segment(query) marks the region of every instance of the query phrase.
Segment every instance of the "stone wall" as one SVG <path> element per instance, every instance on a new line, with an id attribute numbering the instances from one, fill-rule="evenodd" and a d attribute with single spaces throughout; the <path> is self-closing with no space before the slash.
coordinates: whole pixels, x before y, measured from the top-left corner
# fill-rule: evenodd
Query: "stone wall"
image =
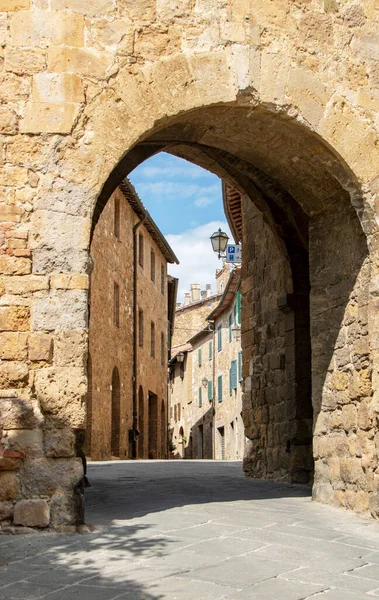
<path id="1" fill-rule="evenodd" d="M 54 498 L 50 506 L 51 524 L 73 524 L 82 518 L 76 486 L 81 476 L 81 464 L 75 458 L 75 431 L 85 427 L 87 306 L 90 235 L 93 215 L 98 216 L 110 195 L 125 175 L 149 156 L 165 148 L 217 173 L 253 198 L 270 227 L 280 239 L 285 230 L 287 250 L 291 228 L 302 238 L 298 206 L 311 222 L 340 197 L 341 213 L 353 206 L 367 240 L 371 267 L 367 303 L 359 292 L 355 309 L 360 316 L 367 309 L 367 336 L 372 376 L 364 381 L 358 406 L 368 406 L 369 423 L 376 423 L 379 382 L 378 297 L 378 124 L 377 120 L 379 77 L 378 29 L 379 9 L 375 0 L 312 0 L 308 2 L 245 0 L 180 2 L 174 5 L 168 0 L 84 2 L 77 0 L 43 2 L 2 0 L 0 17 L 2 102 L 0 113 L 1 156 L 0 173 L 0 267 L 1 283 L 0 332 L 3 336 L 1 374 L 1 421 L 2 439 L 1 508 L 10 520 L 15 501 Z M 364 466 L 371 488 L 366 489 L 359 470 L 352 478 L 358 483 L 347 483 L 371 498 L 371 513 L 376 514 L 376 475 L 370 433 L 369 466 Z M 347 494 L 330 495 L 328 459 L 321 453 L 323 494 L 315 496 L 328 501 L 347 502 Z M 327 388 L 316 380 L 312 391 L 315 406 L 322 404 Z M 4 432 L 16 430 L 26 437 L 13 451 Z M 324 270 L 324 282 L 332 289 L 335 265 Z M 300 336 L 306 310 L 296 312 L 295 330 Z M 344 443 L 337 451 L 346 459 L 363 460 L 355 453 L 353 458 Z M 310 224 L 312 246 L 324 233 Z M 336 366 L 331 355 L 329 362 L 344 380 L 344 365 Z M 317 273 L 310 257 L 313 285 L 317 288 Z M 260 200 L 255 196 L 254 185 L 264 192 Z M 297 397 L 296 410 L 301 421 L 301 401 Z M 311 296 L 311 311 L 320 299 Z M 327 363 L 316 360 L 317 371 Z M 30 435 L 37 441 L 31 445 L 25 439 Z M 356 226 L 350 231 L 360 239 Z M 328 381 L 327 370 L 319 379 Z M 358 407 L 357 398 L 347 404 Z M 244 366 L 248 376 L 250 358 Z M 293 271 L 293 253 L 288 253 Z M 347 241 L 355 249 L 356 240 Z"/>

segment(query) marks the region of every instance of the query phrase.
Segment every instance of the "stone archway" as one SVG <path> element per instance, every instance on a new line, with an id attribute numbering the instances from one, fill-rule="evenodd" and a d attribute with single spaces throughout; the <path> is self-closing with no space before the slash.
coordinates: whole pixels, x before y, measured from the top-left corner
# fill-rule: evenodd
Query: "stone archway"
<path id="1" fill-rule="evenodd" d="M 375 117 L 376 60 L 370 49 L 374 38 L 376 9 L 374 3 L 356 2 L 355 9 L 298 6 L 283 0 L 274 5 L 234 0 L 223 10 L 203 2 L 173 8 L 167 3 L 146 2 L 142 12 L 124 0 L 116 10 L 110 2 L 105 23 L 70 1 L 67 10 L 39 12 L 24 10 L 10 11 L 9 45 L 5 48 L 5 123 L 6 163 L 2 170 L 6 226 L 1 228 L 2 305 L 0 311 L 2 343 L 2 446 L 15 454 L 11 468 L 0 474 L 3 513 L 11 519 L 15 503 L 23 499 L 43 503 L 55 527 L 64 509 L 67 524 L 75 524 L 80 516 L 72 494 L 81 477 L 81 464 L 75 457 L 75 433 L 85 426 L 87 327 L 87 299 L 90 232 L 106 196 L 126 174 L 147 157 L 163 148 L 216 172 L 246 196 L 243 203 L 245 238 L 255 244 L 252 226 L 260 229 L 273 264 L 283 267 L 276 285 L 270 292 L 264 257 L 247 244 L 244 278 L 244 304 L 253 310 L 244 323 L 245 426 L 253 443 L 249 451 L 262 476 L 274 476 L 285 438 L 293 445 L 282 426 L 281 413 L 291 409 L 294 422 L 300 423 L 301 399 L 274 407 L 264 389 L 267 382 L 282 383 L 275 353 L 267 352 L 268 366 L 256 360 L 284 328 L 283 353 L 287 367 L 291 358 L 289 339 L 304 329 L 304 311 L 298 311 L 306 278 L 302 279 L 305 256 L 309 257 L 313 408 L 317 413 L 314 428 L 314 456 L 316 460 L 315 498 L 377 515 L 376 395 L 378 388 L 377 284 L 378 244 L 376 213 L 378 138 Z M 286 392 L 294 399 L 302 376 L 296 354 Z M 261 275 L 260 290 L 269 298 L 268 309 L 262 311 L 254 291 L 253 265 Z M 40 453 L 31 455 L 19 431 L 31 431 Z M 263 440 L 280 440 L 262 452 Z M 275 316 L 273 337 L 269 336 L 270 316 Z M 253 329 L 259 327 L 260 340 L 254 338 Z M 292 438 L 299 441 L 301 427 Z M 28 1 L 15 8 L 29 8 Z M 347 238 L 351 252 L 343 248 Z M 67 24 L 56 30 L 55 22 Z M 288 465 L 280 476 L 288 476 Z"/>

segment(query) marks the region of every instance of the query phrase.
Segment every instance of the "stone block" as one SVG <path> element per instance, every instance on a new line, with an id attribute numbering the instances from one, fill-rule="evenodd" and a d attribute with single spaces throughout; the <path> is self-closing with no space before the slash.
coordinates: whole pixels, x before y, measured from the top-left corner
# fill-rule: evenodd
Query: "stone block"
<path id="1" fill-rule="evenodd" d="M 57 368 L 51 367 L 35 371 L 35 387 L 38 400 L 40 401 L 43 412 L 51 414 L 61 426 L 65 425 L 75 428 L 84 428 L 85 418 L 85 401 L 87 390 L 87 379 L 84 370 L 79 368 Z"/>
<path id="2" fill-rule="evenodd" d="M 78 522 L 78 514 L 80 514 L 81 510 L 77 503 L 76 498 L 71 495 L 57 494 L 52 496 L 50 503 L 51 517 L 51 524 L 56 529 L 67 526 L 75 526 Z"/>
<path id="3" fill-rule="evenodd" d="M 119 10 L 121 14 L 126 16 L 134 21 L 153 21 L 156 15 L 156 0 L 139 0 L 138 5 L 136 4 L 134 0 L 120 0 L 119 3 Z"/>
<path id="4" fill-rule="evenodd" d="M 8 430 L 11 429 L 34 429 L 42 422 L 42 416 L 35 405 L 35 401 L 33 402 L 17 398 L 0 398 L 0 429 Z"/>
<path id="5" fill-rule="evenodd" d="M 1 281 L 4 293 L 18 295 L 30 294 L 37 291 L 48 290 L 49 288 L 49 284 L 48 277 L 39 275 L 21 276 L 14 275 L 11 277 L 4 277 Z"/>
<path id="6" fill-rule="evenodd" d="M 22 492 L 23 496 L 45 496 L 49 497 L 57 493 L 71 493 L 74 488 L 81 480 L 83 476 L 83 470 L 80 458 L 76 460 L 70 459 L 47 459 L 41 458 L 39 459 L 25 460 L 19 472 Z"/>
<path id="7" fill-rule="evenodd" d="M 89 290 L 89 276 L 86 274 L 77 273 L 79 274 L 71 273 L 63 273 L 61 274 L 52 275 L 50 279 L 50 283 L 51 289 L 62 289 L 66 290 L 70 289 L 75 290 Z"/>
<path id="8" fill-rule="evenodd" d="M 87 295 L 85 291 L 79 291 L 70 290 L 64 291 L 51 292 L 47 297 L 35 300 L 32 309 L 32 325 L 34 331 L 42 330 L 47 331 L 65 331 L 75 329 L 86 329 L 88 316 Z"/>
<path id="9" fill-rule="evenodd" d="M 75 120 L 78 114 L 80 105 L 72 103 L 46 103 L 30 102 L 27 106 L 20 124 L 20 132 L 32 134 L 45 133 L 59 133 L 66 134 L 71 132 Z"/>
<path id="10" fill-rule="evenodd" d="M 63 11 L 68 10 L 77 13 L 82 13 L 88 15 L 93 15 L 97 17 L 105 13 L 112 11 L 116 8 L 116 4 L 115 0 L 92 0 L 89 3 L 84 0 L 51 0 L 51 10 Z M 66 45 L 72 45 L 71 43 Z"/>
<path id="11" fill-rule="evenodd" d="M 45 50 L 41 49 L 33 49 L 29 48 L 27 49 L 6 49 L 4 53 L 4 62 L 6 70 L 21 74 L 25 74 L 25 72 L 33 73 L 37 73 L 45 69 L 47 56 Z"/>
<path id="12" fill-rule="evenodd" d="M 67 331 L 57 333 L 54 343 L 54 363 L 60 367 L 77 367 L 86 368 L 88 351 L 88 337 L 86 331 L 78 330 L 76 331 Z"/>
<path id="13" fill-rule="evenodd" d="M 5 435 L 4 442 L 11 451 L 19 452 L 27 458 L 35 458 L 43 456 L 43 433 L 41 429 L 25 430 L 15 429 L 17 430 L 7 430 Z"/>
<path id="14" fill-rule="evenodd" d="M 28 331 L 30 326 L 30 312 L 28 308 L 16 306 L 12 306 L 8 307 L 0 307 L 0 331 Z"/>
<path id="15" fill-rule="evenodd" d="M 11 45 L 15 47 L 19 46 L 24 47 L 39 47 L 42 45 L 49 45 L 56 46 L 65 45 L 75 47 L 84 45 L 84 20 L 81 15 L 63 12 L 48 11 L 35 9 L 32 11 L 27 11 L 19 12 L 13 15 L 10 22 Z"/>
<path id="16" fill-rule="evenodd" d="M 22 11 L 27 10 L 30 8 L 30 0 L 0 0 L 0 12 Z"/>
<path id="17" fill-rule="evenodd" d="M 5 107 L 0 107 L 0 133 L 8 135 L 15 135 L 18 131 L 18 120 L 17 116 L 15 112 L 9 108 Z"/>
<path id="18" fill-rule="evenodd" d="M 28 382 L 29 372 L 28 365 L 23 362 L 17 361 L 3 361 L 0 365 L 0 389 L 14 388 L 25 387 Z"/>
<path id="19" fill-rule="evenodd" d="M 52 339 L 51 335 L 46 334 L 32 333 L 29 338 L 29 359 L 33 361 L 50 361 L 52 357 Z"/>
<path id="20" fill-rule="evenodd" d="M 48 526 L 50 521 L 50 513 L 49 506 L 46 500 L 38 499 L 31 499 L 27 500 L 22 500 L 16 503 L 14 510 L 14 525 L 22 525 L 30 527 L 36 527 L 43 528 Z"/>
<path id="21" fill-rule="evenodd" d="M 9 501 L 14 500 L 18 497 L 19 493 L 19 481 L 18 477 L 14 472 L 0 472 L 0 501 Z"/>
<path id="22" fill-rule="evenodd" d="M 332 390 L 341 391 L 347 389 L 349 382 L 349 376 L 346 372 L 335 371 L 334 373 L 333 371 L 330 381 L 330 387 Z"/>
<path id="23" fill-rule="evenodd" d="M 0 502 L 0 521 L 5 520 L 12 519 L 13 515 L 13 506 L 14 506 L 12 502 Z"/>
<path id="24" fill-rule="evenodd" d="M 100 78 L 104 78 L 107 72 L 113 64 L 113 58 L 111 54 L 107 52 L 94 50 L 95 49 L 87 50 L 76 48 L 61 48 L 51 47 L 48 51 L 48 67 L 49 71 L 62 73 L 67 72 L 74 72 L 81 75 Z"/>
<path id="25" fill-rule="evenodd" d="M 0 333 L 0 358 L 7 360 L 25 360 L 27 357 L 27 346 L 28 334 L 24 333 L 6 332 L 8 333 Z"/>
<path id="26" fill-rule="evenodd" d="M 31 273 L 31 260 L 24 258 L 19 258 L 11 256 L 6 255 L 2 255 L 0 258 L 0 274 L 7 275 L 25 275 Z"/>
<path id="27" fill-rule="evenodd" d="M 48 73 L 44 72 L 33 76 L 32 101 L 38 103 L 58 103 L 62 104 L 69 103 L 80 103 L 84 101 L 83 83 L 81 77 L 72 73 Z"/>
<path id="28" fill-rule="evenodd" d="M 56 429 L 52 430 L 48 429 L 44 431 L 44 444 L 46 456 L 53 458 L 71 457 L 75 455 L 75 443 L 76 439 L 73 430 L 65 428 L 66 429 Z"/>

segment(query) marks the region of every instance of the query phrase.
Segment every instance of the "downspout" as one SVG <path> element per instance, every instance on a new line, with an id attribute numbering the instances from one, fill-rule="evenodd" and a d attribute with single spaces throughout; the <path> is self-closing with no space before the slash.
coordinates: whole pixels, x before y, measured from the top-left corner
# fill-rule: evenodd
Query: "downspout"
<path id="1" fill-rule="evenodd" d="M 137 459 L 137 439 L 136 432 L 138 428 L 138 416 L 137 371 L 137 285 L 138 281 L 137 272 L 137 230 L 143 223 L 147 216 L 145 212 L 142 218 L 133 227 L 133 408 L 132 427 L 133 431 L 132 442 L 132 458 Z"/>
<path id="2" fill-rule="evenodd" d="M 213 432 L 212 439 L 212 459 L 215 460 L 216 456 L 215 457 L 216 441 L 216 366 L 215 362 L 216 353 L 216 349 L 215 345 L 216 341 L 216 334 L 215 321 L 213 321 L 213 350 L 212 357 L 213 357 L 212 366 L 212 425 Z"/>

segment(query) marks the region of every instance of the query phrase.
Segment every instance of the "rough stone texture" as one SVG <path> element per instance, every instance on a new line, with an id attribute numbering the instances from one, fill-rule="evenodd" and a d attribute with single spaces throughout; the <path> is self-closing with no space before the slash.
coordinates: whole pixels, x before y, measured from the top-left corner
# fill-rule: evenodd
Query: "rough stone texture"
<path id="1" fill-rule="evenodd" d="M 44 445 L 46 456 L 55 458 L 70 457 L 75 456 L 75 441 L 76 441 L 74 433 L 71 429 L 55 429 L 54 430 L 48 429 L 44 431 Z"/>
<path id="2" fill-rule="evenodd" d="M 87 295 L 83 278 L 60 280 L 59 275 L 88 275 L 91 219 L 99 216 L 106 196 L 117 187 L 120 178 L 150 155 L 164 148 L 220 175 L 250 197 L 271 233 L 263 239 L 269 252 L 287 265 L 271 285 L 262 279 L 259 285 L 265 296 L 254 295 L 253 275 L 245 285 L 244 367 L 246 403 L 245 422 L 261 474 L 301 479 L 311 472 L 310 427 L 313 418 L 315 437 L 315 498 L 378 514 L 377 434 L 376 429 L 379 384 L 378 287 L 379 260 L 378 203 L 378 7 L 372 0 L 305 2 L 246 0 L 179 2 L 160 0 L 85 3 L 80 0 L 29 1 L 0 0 L 0 36 L 3 53 L 1 87 L 4 97 L 0 117 L 3 151 L 0 168 L 0 331 L 56 334 L 87 329 Z M 38 415 L 40 401 L 56 429 L 68 422 L 74 427 L 84 425 L 85 375 L 77 373 L 85 362 L 85 348 L 80 366 L 60 366 L 53 361 L 43 376 L 30 358 L 7 358 L 1 381 L 8 398 L 33 406 L 29 414 Z M 31 274 L 48 277 L 50 288 L 32 291 L 26 279 L 23 293 L 7 279 Z M 250 247 L 255 233 L 245 231 L 244 253 L 262 267 L 262 249 Z M 260 344 L 263 354 L 260 374 L 253 370 Z M 12 414 L 8 399 L 0 413 L 1 422 Z M 253 322 L 256 315 L 261 339 L 254 339 Z M 323 438 L 334 439 L 335 449 L 332 454 Z M 284 351 L 284 359 L 276 357 L 275 343 Z M 73 494 L 73 483 L 68 481 L 64 494 Z M 311 373 L 313 414 L 309 414 Z M 301 273 L 309 271 L 308 287 Z M 294 290 L 286 278 L 290 269 Z M 276 318 L 270 331 L 269 314 Z M 256 468 L 247 460 L 248 471 Z"/>
<path id="3" fill-rule="evenodd" d="M 34 527 L 43 528 L 48 526 L 50 521 L 50 513 L 49 506 L 46 500 L 35 499 L 37 500 L 29 499 L 31 500 L 23 500 L 15 504 L 14 511 L 13 521 L 15 525 L 21 525 L 29 527 Z"/>
<path id="4" fill-rule="evenodd" d="M 15 500 L 19 494 L 19 479 L 14 473 L 10 472 L 0 472 L 0 501 L 6 501 Z"/>

